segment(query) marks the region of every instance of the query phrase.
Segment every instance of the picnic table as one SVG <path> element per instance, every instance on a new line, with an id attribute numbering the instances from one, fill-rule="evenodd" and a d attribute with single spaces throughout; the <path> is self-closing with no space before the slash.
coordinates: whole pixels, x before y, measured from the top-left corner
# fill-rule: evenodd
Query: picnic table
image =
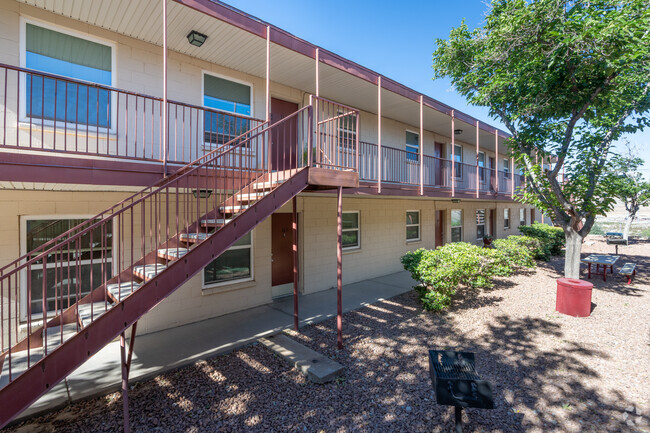
<path id="1" fill-rule="evenodd" d="M 600 266 L 603 265 L 603 280 L 606 281 L 607 268 L 609 267 L 611 273 L 613 273 L 613 266 L 620 257 L 616 255 L 598 254 L 592 254 L 584 258 L 580 261 L 588 264 L 588 278 L 591 278 L 591 267 L 593 263 L 597 265 L 596 271 L 598 271 Z"/>

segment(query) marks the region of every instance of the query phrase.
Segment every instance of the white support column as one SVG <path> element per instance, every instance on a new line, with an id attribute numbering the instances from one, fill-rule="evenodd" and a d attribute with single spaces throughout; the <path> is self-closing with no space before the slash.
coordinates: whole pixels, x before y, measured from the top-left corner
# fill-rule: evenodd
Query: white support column
<path id="1" fill-rule="evenodd" d="M 270 120 L 270 109 L 271 109 L 270 105 L 271 101 L 270 94 L 270 26 L 267 26 L 266 55 L 266 97 L 265 106 L 266 114 L 265 112 L 266 117 L 266 121 L 269 122 Z"/>
<path id="2" fill-rule="evenodd" d="M 167 0 L 163 0 L 163 78 L 163 101 L 161 109 L 162 113 L 162 136 L 161 138 L 163 158 L 163 175 L 167 176 L 168 144 L 168 97 L 167 93 L 168 85 L 167 87 L 168 63 L 167 29 Z"/>
<path id="3" fill-rule="evenodd" d="M 423 160 L 424 152 L 423 154 L 424 142 L 424 137 L 423 114 L 423 95 L 420 95 L 420 120 L 419 143 L 419 150 L 420 168 L 419 166 L 420 172 L 420 195 L 424 195 L 424 189 L 423 175 L 424 171 L 423 166 Z"/>
<path id="4" fill-rule="evenodd" d="M 318 97 L 320 96 L 320 92 L 319 71 L 319 62 L 320 64 L 319 48 L 316 48 L 315 67 L 315 80 L 316 96 Z"/>
<path id="5" fill-rule="evenodd" d="M 382 139 L 381 141 L 382 131 L 381 125 L 382 114 L 381 91 L 382 87 L 381 80 L 381 76 L 379 76 L 377 81 L 378 91 L 378 144 L 377 167 L 377 173 L 378 193 L 381 193 L 382 166 Z"/>
<path id="6" fill-rule="evenodd" d="M 514 162 L 514 158 L 511 158 L 511 198 L 514 199 L 515 193 L 515 183 L 514 178 L 515 180 L 514 174 L 515 176 Z"/>
<path id="7" fill-rule="evenodd" d="M 451 187 L 452 197 L 455 197 L 455 177 L 456 179 L 455 172 L 455 112 L 456 111 L 452 110 L 451 115 L 451 172 Z"/>
<path id="8" fill-rule="evenodd" d="M 479 164 L 479 122 L 477 119 L 476 124 L 476 198 L 479 198 L 479 190 L 480 176 L 479 169 L 480 171 Z"/>
<path id="9" fill-rule="evenodd" d="M 496 156 L 495 161 L 495 182 L 496 194 L 500 193 L 499 192 L 499 171 L 498 169 L 500 156 L 499 155 L 499 148 L 498 131 L 495 127 L 495 152 Z"/>

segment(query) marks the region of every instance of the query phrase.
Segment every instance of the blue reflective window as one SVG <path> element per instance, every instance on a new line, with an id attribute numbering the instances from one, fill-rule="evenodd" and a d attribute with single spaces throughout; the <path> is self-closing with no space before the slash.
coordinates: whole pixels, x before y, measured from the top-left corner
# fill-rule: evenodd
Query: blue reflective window
<path id="1" fill-rule="evenodd" d="M 111 60 L 111 48 L 106 46 L 47 29 L 28 24 L 26 30 L 27 34 L 26 67 L 52 74 L 109 86 L 112 85 Z M 26 74 L 26 115 L 34 119 L 75 123 L 106 128 L 111 126 L 111 108 L 110 91 L 89 85 L 78 84 L 32 74 Z"/>

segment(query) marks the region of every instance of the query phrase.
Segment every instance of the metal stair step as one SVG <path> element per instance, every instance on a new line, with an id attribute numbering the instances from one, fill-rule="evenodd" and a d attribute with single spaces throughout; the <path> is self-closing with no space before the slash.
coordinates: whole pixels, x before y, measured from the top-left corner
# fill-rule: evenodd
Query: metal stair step
<path id="1" fill-rule="evenodd" d="M 212 227 L 220 227 L 226 224 L 232 220 L 229 218 L 218 218 L 216 219 L 202 219 L 201 221 L 201 225 L 205 227 L 207 226 Z"/>
<path id="2" fill-rule="evenodd" d="M 15 380 L 18 376 L 26 371 L 28 367 L 27 356 L 27 350 L 16 352 L 11 352 L 11 379 Z M 9 383 L 9 357 L 6 356 L 2 366 L 2 370 L 0 374 L 0 389 Z M 29 353 L 30 365 L 31 366 L 42 358 L 43 354 L 43 350 L 42 346 L 37 348 L 31 348 Z"/>
<path id="3" fill-rule="evenodd" d="M 79 304 L 77 308 L 79 318 L 80 318 L 83 327 L 88 326 L 91 322 L 96 320 L 113 306 L 110 301 L 105 302 L 101 301 L 97 302 L 85 304 Z"/>
<path id="4" fill-rule="evenodd" d="M 256 192 L 254 193 L 239 193 L 234 196 L 234 200 L 241 202 L 249 202 L 263 198 L 267 193 L 268 192 Z"/>
<path id="5" fill-rule="evenodd" d="M 47 340 L 47 352 L 48 354 L 66 341 L 77 333 L 77 323 L 66 323 L 61 327 L 58 325 L 51 327 L 47 328 L 46 332 Z"/>
<path id="6" fill-rule="evenodd" d="M 175 260 L 182 257 L 189 252 L 189 248 L 178 247 L 180 248 L 167 248 L 158 250 L 158 256 L 165 259 Z"/>
<path id="7" fill-rule="evenodd" d="M 166 265 L 158 263 L 159 264 L 141 265 L 133 267 L 133 273 L 138 277 L 142 279 L 147 280 L 151 279 L 166 269 Z"/>
<path id="8" fill-rule="evenodd" d="M 115 299 L 120 300 L 129 295 L 134 291 L 138 289 L 142 284 L 137 282 L 131 281 L 127 281 L 129 282 L 115 283 L 107 285 L 107 290 Z"/>
<path id="9" fill-rule="evenodd" d="M 203 240 L 207 239 L 211 234 L 209 233 L 183 233 L 179 235 L 179 239 L 184 242 L 193 243 Z"/>
<path id="10" fill-rule="evenodd" d="M 241 212 L 249 208 L 249 206 L 247 205 L 236 205 L 234 206 L 231 205 L 227 206 L 223 206 L 219 208 L 219 212 L 226 214 L 233 214 Z"/>

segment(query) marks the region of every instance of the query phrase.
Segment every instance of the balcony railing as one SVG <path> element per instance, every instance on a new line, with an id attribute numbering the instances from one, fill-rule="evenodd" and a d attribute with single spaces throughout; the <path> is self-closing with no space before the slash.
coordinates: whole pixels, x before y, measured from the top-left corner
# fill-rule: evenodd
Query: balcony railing
<path id="1" fill-rule="evenodd" d="M 9 65 L 0 64 L 0 149 L 34 150 L 100 157 L 113 157 L 143 161 L 185 164 L 198 158 L 262 124 L 263 120 L 168 100 L 167 111 L 168 125 L 166 133 L 167 145 L 163 150 L 163 99 Z"/>
<path id="2" fill-rule="evenodd" d="M 168 100 L 167 111 L 167 132 L 163 133 L 163 99 L 4 64 L 0 64 L 0 149 L 41 151 L 98 157 L 109 157 L 159 163 L 182 164 L 195 160 L 264 124 L 261 119 Z M 381 183 L 451 189 L 464 193 L 471 192 L 510 194 L 525 186 L 523 176 L 474 165 L 411 152 L 388 145 L 381 148 Z M 296 161 L 312 160 L 314 165 L 337 170 L 358 170 L 360 181 L 379 182 L 379 147 L 375 144 L 358 140 L 359 113 L 357 109 L 322 98 L 311 96 L 315 112 L 313 130 L 315 134 L 313 148 L 304 150 L 303 155 L 277 155 Z M 273 142 L 295 141 L 297 137 L 272 137 Z M 306 127 L 295 133 L 303 135 L 309 133 Z M 162 137 L 166 137 L 167 145 L 164 149 Z"/>

